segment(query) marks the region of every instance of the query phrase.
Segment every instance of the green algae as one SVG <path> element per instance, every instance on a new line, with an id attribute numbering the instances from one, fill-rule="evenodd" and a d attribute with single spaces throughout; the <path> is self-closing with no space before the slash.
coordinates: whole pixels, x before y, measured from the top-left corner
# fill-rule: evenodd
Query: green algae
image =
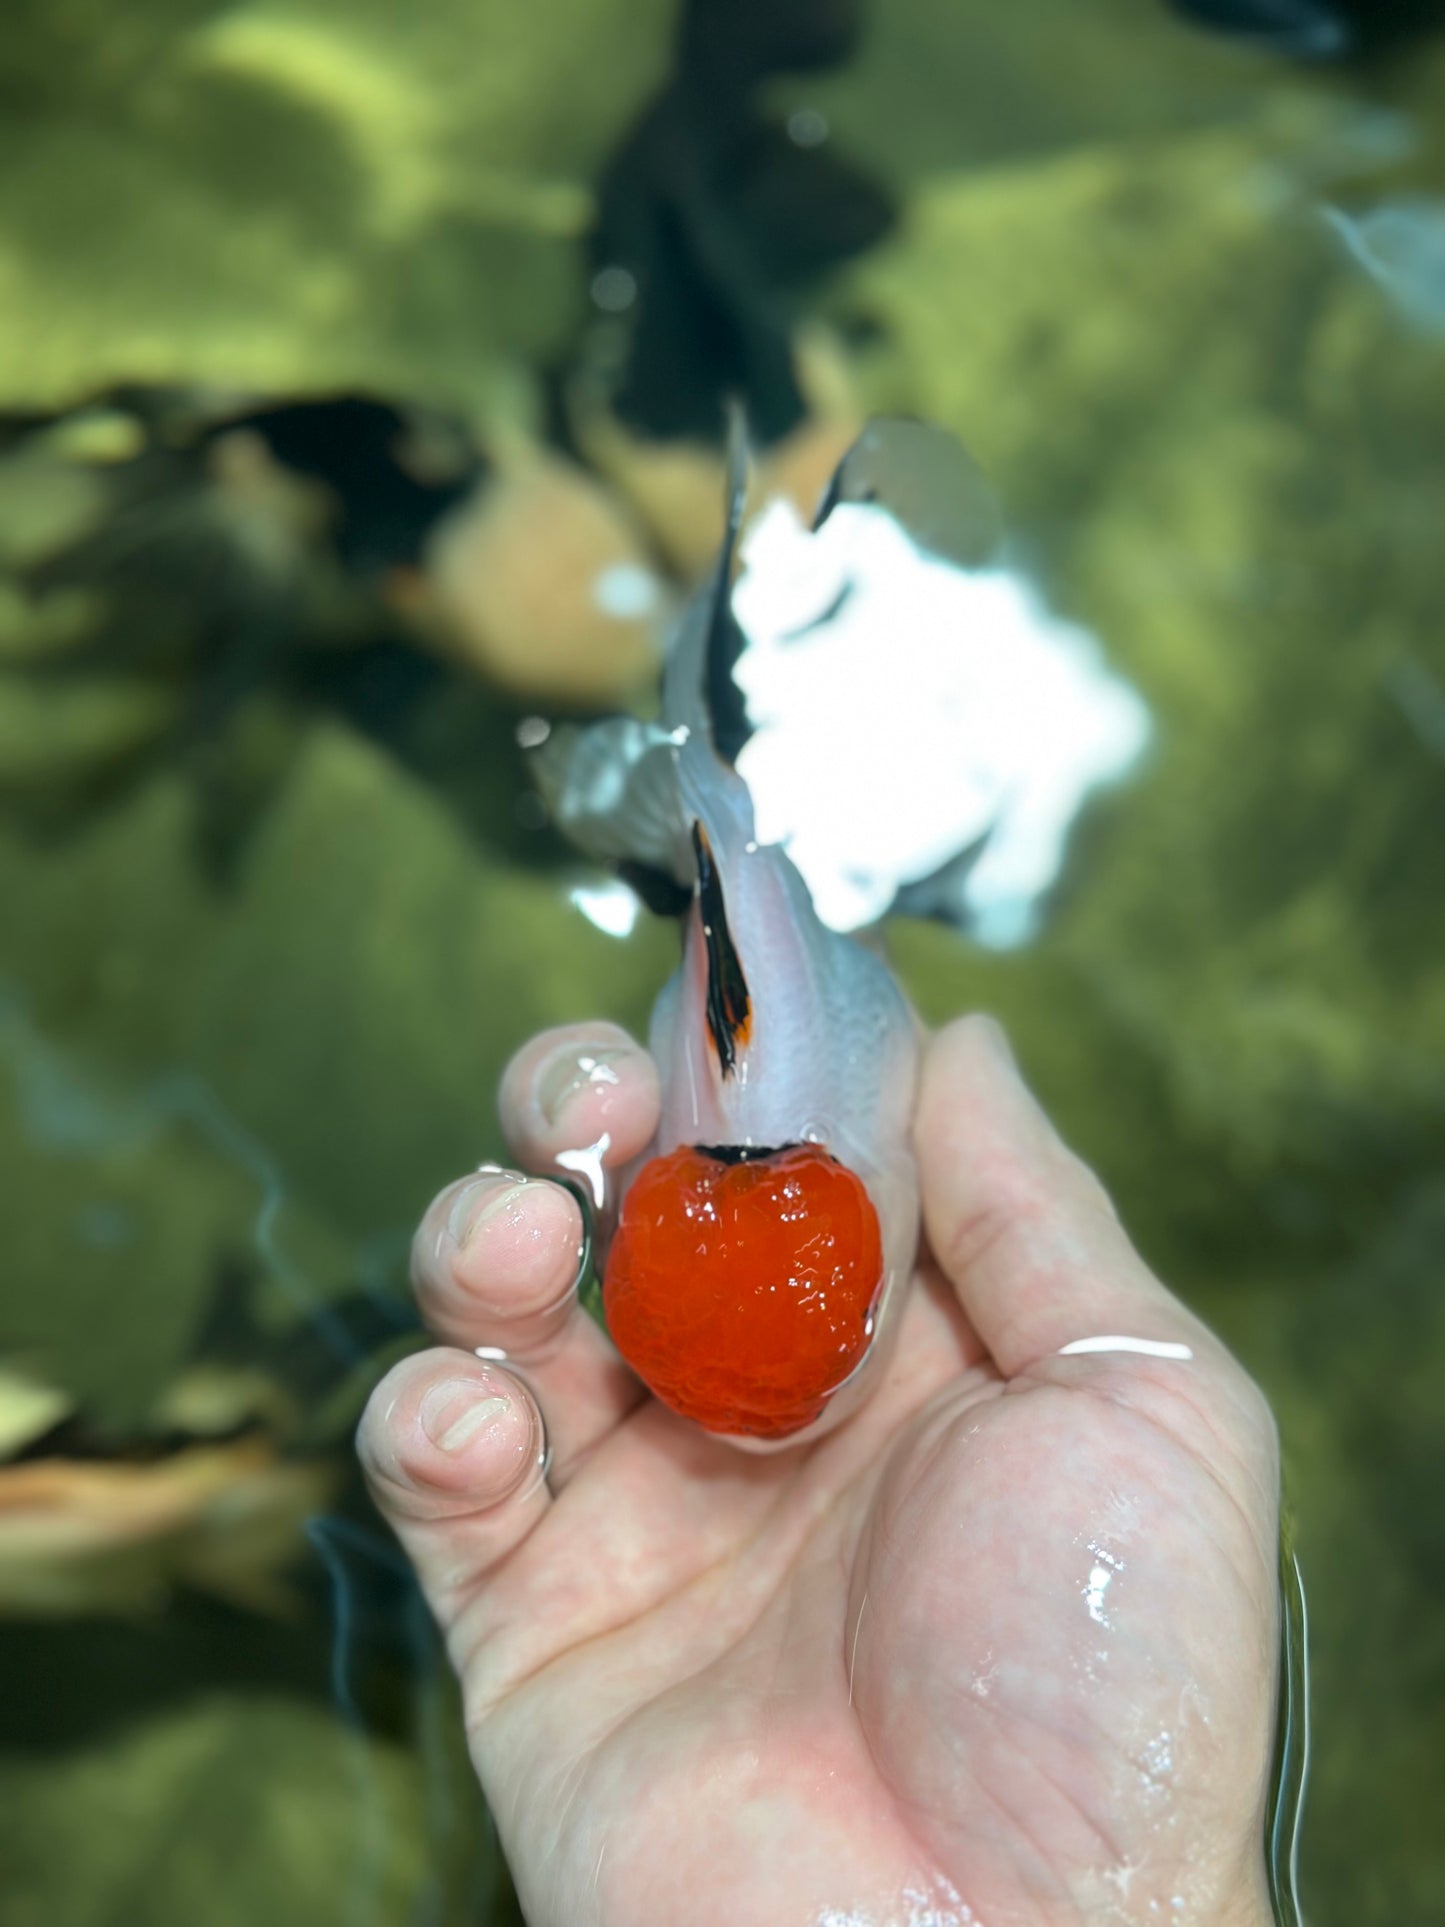
<path id="1" fill-rule="evenodd" d="M 106 1209 L 125 1218 L 127 1238 L 76 1253 L 47 1292 L 17 1305 L 16 1334 L 57 1382 L 131 1411 L 160 1393 L 229 1253 L 252 1253 L 269 1184 L 284 1190 L 284 1214 L 272 1229 L 321 1300 L 354 1278 L 355 1252 L 369 1240 L 401 1240 L 442 1178 L 501 1152 L 492 1099 L 506 1057 L 529 1032 L 567 1012 L 601 1008 L 640 1028 L 672 944 L 663 926 L 646 924 L 628 944 L 599 934 L 550 882 L 484 863 L 442 806 L 342 729 L 314 730 L 232 883 L 217 887 L 196 866 L 196 796 L 182 776 L 161 776 L 58 850 L 22 837 L 0 838 L 0 892 L 8 907 L 3 973 L 22 992 L 7 1014 L 12 1140 L 36 1208 L 17 1226 L 25 1269 L 44 1273 L 58 1226 Z M 282 1276 L 267 1291 L 274 1315 L 304 1316 Z M 325 1126 L 318 1129 L 317 1092 L 326 1091 Z"/>
<path id="2" fill-rule="evenodd" d="M 560 884 L 487 863 L 436 798 L 342 728 L 314 729 L 231 883 L 219 887 L 197 862 L 197 793 L 182 773 L 161 773 L 58 847 L 23 833 L 0 837 L 0 893 L 7 905 L 0 1018 L 0 1156 L 25 1207 L 9 1223 L 5 1348 L 82 1413 L 88 1441 L 132 1452 L 197 1421 L 197 1369 L 211 1356 L 218 1308 L 243 1293 L 259 1393 L 231 1381 L 217 1423 L 262 1427 L 279 1452 L 344 1471 L 360 1403 L 396 1346 L 356 1344 L 338 1313 L 361 1282 L 401 1317 L 409 1228 L 440 1181 L 501 1152 L 492 1099 L 505 1057 L 538 1024 L 601 1008 L 638 1027 L 673 947 L 669 932 L 647 924 L 630 944 L 602 936 L 567 902 Z M 436 1700 L 423 1723 L 351 1731 L 329 1704 L 301 1705 L 263 1668 L 264 1703 L 228 1691 L 239 1632 L 226 1626 L 193 1654 L 194 1683 L 173 1709 L 155 1705 L 144 1671 L 113 1736 L 94 1728 L 88 1703 L 100 1684 L 89 1660 L 57 1682 L 54 1715 L 78 1730 L 70 1748 L 0 1764 L 8 1826 L 25 1850 L 8 1860 L 14 1917 L 82 1922 L 113 1916 L 120 1895 L 146 1920 L 332 1918 L 355 1880 L 357 1918 L 404 1919 L 425 1903 L 448 1919 L 503 1919 L 499 1865 L 460 1740 L 461 1722 L 435 1650 L 424 1677 L 374 1629 L 357 1649 L 384 1689 Z M 166 1613 L 141 1639 L 169 1651 L 194 1610 L 170 1582 L 266 1601 L 268 1562 L 295 1569 L 304 1545 L 283 1489 L 272 1514 L 232 1549 L 255 1574 L 190 1558 L 171 1575 L 168 1545 L 106 1560 L 77 1601 L 84 1566 L 55 1581 L 68 1611 Z M 314 1598 L 307 1614 L 305 1692 L 322 1696 L 352 1615 L 345 1568 L 334 1610 Z M 321 1372 L 297 1375 L 300 1354 L 320 1354 Z"/>
<path id="3" fill-rule="evenodd" d="M 500 1877 L 478 1860 L 488 1838 L 478 1795 L 467 1792 L 465 1756 L 457 1740 L 431 1765 L 444 1776 L 451 1813 L 429 1813 L 427 1779 L 415 1771 L 413 1750 L 432 1719 L 437 1735 L 459 1733 L 460 1717 L 434 1653 L 412 1714 L 390 1736 L 348 1729 L 327 1706 L 279 1693 L 227 1692 L 195 1680 L 192 1694 L 172 1713 L 111 1727 L 78 1752 L 53 1751 L 23 1772 L 1 1768 L 7 1872 L 7 1917 L 22 1927 L 60 1919 L 87 1927 L 118 1918 L 254 1923 L 257 1918 L 405 1920 L 422 1904 L 445 1918 L 498 1919 Z"/>
<path id="4" fill-rule="evenodd" d="M 0 406 L 61 407 L 122 382 L 191 383 L 269 395 L 365 388 L 431 396 L 486 412 L 524 379 L 523 361 L 560 342 L 579 300 L 576 242 L 589 220 L 591 173 L 664 72 L 672 0 L 623 5 L 573 0 L 549 7 L 544 33 L 524 9 L 456 0 L 403 14 L 381 3 L 218 6 L 202 0 L 129 9 L 29 3 L 7 18 L 7 113 L 0 131 L 0 296 L 9 350 L 0 362 Z"/>

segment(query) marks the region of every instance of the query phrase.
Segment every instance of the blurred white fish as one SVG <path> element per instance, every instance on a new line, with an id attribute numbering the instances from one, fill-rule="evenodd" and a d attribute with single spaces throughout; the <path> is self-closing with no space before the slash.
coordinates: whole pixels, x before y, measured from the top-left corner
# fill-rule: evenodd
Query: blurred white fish
<path id="1" fill-rule="evenodd" d="M 1040 900 L 1060 872 L 1068 830 L 1088 792 L 1128 772 L 1149 738 L 1148 712 L 1136 692 L 1108 668 L 1092 635 L 1054 616 L 1028 581 L 1005 568 L 964 569 L 931 552 L 881 504 L 841 504 L 812 535 L 778 502 L 750 530 L 733 606 L 747 643 L 734 671 L 754 730 L 737 759 L 753 797 L 761 839 L 783 843 L 807 882 L 820 917 L 836 929 L 858 929 L 893 909 L 947 918 L 993 946 L 1016 944 L 1034 933 Z"/>

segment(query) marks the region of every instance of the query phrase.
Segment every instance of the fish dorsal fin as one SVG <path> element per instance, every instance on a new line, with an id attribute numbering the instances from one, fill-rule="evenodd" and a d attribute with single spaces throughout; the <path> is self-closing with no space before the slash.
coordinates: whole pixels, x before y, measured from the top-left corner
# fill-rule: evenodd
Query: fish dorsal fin
<path id="1" fill-rule="evenodd" d="M 725 734 L 732 733 L 737 718 L 730 711 L 742 708 L 730 675 L 742 643 L 731 607 L 732 580 L 738 540 L 747 501 L 749 465 L 746 431 L 740 407 L 730 409 L 724 535 L 712 574 L 684 616 L 669 653 L 663 677 L 662 708 L 664 724 L 671 729 L 682 728 L 716 746 L 715 708 L 730 712 L 716 719 L 726 724 Z"/>
<path id="2" fill-rule="evenodd" d="M 735 555 L 747 498 L 749 466 L 745 424 L 740 406 L 733 404 L 729 413 L 728 470 L 725 500 L 725 530 L 712 587 L 711 615 L 702 670 L 703 690 L 713 745 L 718 755 L 731 766 L 753 732 L 746 705 L 733 673 L 746 645 L 746 638 L 732 610 L 731 594 Z"/>
<path id="3" fill-rule="evenodd" d="M 698 906 L 705 948 L 707 976 L 705 1006 L 708 1026 L 723 1077 L 734 1075 L 738 1050 L 748 1043 L 751 1030 L 751 999 L 744 973 L 728 924 L 723 889 L 706 832 L 696 820 L 691 829 L 696 863 Z"/>
<path id="4" fill-rule="evenodd" d="M 718 618 L 719 609 L 726 610 L 730 602 L 731 579 L 737 543 L 746 506 L 749 480 L 750 462 L 745 416 L 740 404 L 733 400 L 728 410 L 727 473 L 725 500 L 725 528 L 716 569 L 714 592 L 714 623 Z"/>
<path id="5" fill-rule="evenodd" d="M 966 896 L 967 885 L 974 869 L 990 842 L 997 822 L 995 818 L 987 823 L 982 831 L 930 872 L 899 884 L 889 908 L 889 914 L 939 922 L 956 929 L 969 929 L 970 917 Z"/>
<path id="6" fill-rule="evenodd" d="M 740 409 L 731 414 L 724 536 L 714 569 L 683 614 L 670 643 L 663 671 L 660 722 L 617 716 L 582 728 L 560 724 L 530 756 L 533 773 L 555 824 L 574 844 L 593 858 L 622 865 L 662 884 L 665 896 L 680 888 L 688 902 L 698 882 L 693 820 L 703 817 L 716 835 L 744 840 L 752 834 L 751 799 L 731 763 L 751 729 L 731 673 L 743 641 L 731 608 L 732 573 L 747 496 L 748 454 Z"/>
<path id="7" fill-rule="evenodd" d="M 820 503 L 813 525 L 816 532 L 840 503 L 875 505 L 900 525 L 918 547 L 955 566 L 973 570 L 988 562 L 999 545 L 1004 521 L 998 499 L 982 470 L 957 438 L 939 426 L 903 416 L 872 418 L 841 461 Z"/>

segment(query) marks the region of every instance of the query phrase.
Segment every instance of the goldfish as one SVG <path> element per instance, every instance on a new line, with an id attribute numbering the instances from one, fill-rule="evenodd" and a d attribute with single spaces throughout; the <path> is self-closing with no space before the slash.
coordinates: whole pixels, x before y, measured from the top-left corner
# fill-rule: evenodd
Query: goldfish
<path id="1" fill-rule="evenodd" d="M 742 440 L 735 433 L 721 549 L 711 576 L 671 635 L 657 722 L 627 717 L 553 731 L 537 752 L 539 785 L 557 823 L 585 852 L 669 885 L 683 913 L 682 960 L 657 998 L 648 1036 L 664 1094 L 657 1131 L 625 1188 L 603 1278 L 603 1311 L 619 1352 L 663 1403 L 718 1437 L 757 1450 L 818 1438 L 853 1412 L 877 1384 L 896 1334 L 919 1236 L 919 1192 L 909 1137 L 919 1034 L 905 996 L 877 947 L 825 926 L 788 851 L 758 839 L 748 785 L 733 763 L 743 730 L 729 672 L 741 646 L 729 599 L 747 482 Z M 838 502 L 917 496 L 922 541 L 944 548 L 951 496 L 958 528 L 978 521 L 968 460 L 941 431 L 903 421 L 870 423 L 843 461 L 819 508 L 819 525 Z"/>
<path id="2" fill-rule="evenodd" d="M 588 853 L 670 883 L 683 910 L 682 961 L 657 998 L 648 1038 L 663 1090 L 658 1131 L 625 1188 L 601 1283 L 604 1317 L 618 1350 L 660 1400 L 707 1431 L 748 1449 L 780 1448 L 820 1436 L 857 1409 L 881 1376 L 897 1327 L 918 1240 L 918 1184 L 909 1135 L 917 1068 L 917 1024 L 888 964 L 875 948 L 824 925 L 786 849 L 758 841 L 752 799 L 729 754 L 727 667 L 738 651 L 729 598 L 747 480 L 740 444 L 735 443 L 721 552 L 708 582 L 678 622 L 664 662 L 659 720 L 624 717 L 554 731 L 536 752 L 538 781 L 557 824 Z M 834 499 L 872 471 L 855 449 L 842 465 Z"/>

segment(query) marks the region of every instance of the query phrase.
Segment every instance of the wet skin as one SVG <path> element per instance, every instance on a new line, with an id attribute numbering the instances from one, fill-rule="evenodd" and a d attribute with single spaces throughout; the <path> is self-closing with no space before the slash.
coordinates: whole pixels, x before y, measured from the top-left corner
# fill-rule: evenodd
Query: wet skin
<path id="1" fill-rule="evenodd" d="M 442 1344 L 395 1367 L 370 1400 L 358 1441 L 375 1497 L 414 1560 L 462 1680 L 473 1755 L 532 1927 L 906 1927 L 1030 1927 L 1079 1922 L 1268 1923 L 1261 1841 L 1275 1706 L 1278 1449 L 1268 1407 L 1243 1370 L 1135 1255 L 1097 1181 L 1060 1141 L 1024 1085 L 997 1027 L 972 1017 L 927 1044 L 916 1123 L 927 1241 L 889 1375 L 860 1413 L 814 1445 L 759 1459 L 707 1437 L 648 1397 L 574 1299 L 578 1209 L 559 1187 L 508 1173 L 464 1179 L 439 1195 L 417 1234 L 413 1272 L 423 1314 Z M 610 1025 L 547 1032 L 520 1052 L 503 1079 L 502 1121 L 520 1168 L 537 1171 L 608 1133 L 607 1163 L 619 1168 L 646 1146 L 657 1114 L 657 1077 L 646 1054 Z M 1191 1357 L 1062 1348 L 1111 1334 L 1159 1342 Z"/>

